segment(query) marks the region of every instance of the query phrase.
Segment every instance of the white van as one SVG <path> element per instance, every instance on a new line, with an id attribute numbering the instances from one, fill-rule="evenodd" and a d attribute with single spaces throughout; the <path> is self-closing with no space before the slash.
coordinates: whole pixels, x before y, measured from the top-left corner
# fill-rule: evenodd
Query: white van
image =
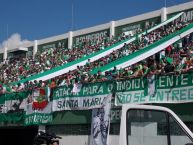
<path id="1" fill-rule="evenodd" d="M 193 134 L 188 128 L 174 112 L 167 108 L 163 107 L 154 106 L 146 105 L 123 105 L 122 108 L 121 124 L 120 129 L 119 145 L 193 145 Z"/>

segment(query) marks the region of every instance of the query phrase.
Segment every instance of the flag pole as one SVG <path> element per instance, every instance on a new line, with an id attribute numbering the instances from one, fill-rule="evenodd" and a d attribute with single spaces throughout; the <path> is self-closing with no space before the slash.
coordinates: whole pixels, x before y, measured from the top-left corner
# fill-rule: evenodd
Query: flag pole
<path id="1" fill-rule="evenodd" d="M 167 1 L 168 0 L 165 0 L 164 6 L 166 7 Z"/>
<path id="2" fill-rule="evenodd" d="M 7 23 L 6 31 L 6 35 L 7 39 L 6 46 L 8 49 L 8 38 L 9 28 L 7 27 L 9 27 Z"/>
<path id="3" fill-rule="evenodd" d="M 71 31 L 73 31 L 74 27 L 74 5 L 73 0 L 72 0 L 71 11 L 71 17 L 72 15 L 71 22 Z"/>

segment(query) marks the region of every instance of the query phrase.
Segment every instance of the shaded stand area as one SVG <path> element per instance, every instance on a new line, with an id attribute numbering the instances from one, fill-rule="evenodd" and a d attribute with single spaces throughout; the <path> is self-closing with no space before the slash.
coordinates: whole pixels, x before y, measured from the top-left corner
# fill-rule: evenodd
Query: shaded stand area
<path id="1" fill-rule="evenodd" d="M 0 130 L 0 134 L 1 142 L 0 144 L 3 144 L 1 143 L 8 145 L 33 145 L 33 142 L 34 138 L 37 134 L 38 130 L 38 126 L 31 126 L 29 127 L 1 127 Z"/>

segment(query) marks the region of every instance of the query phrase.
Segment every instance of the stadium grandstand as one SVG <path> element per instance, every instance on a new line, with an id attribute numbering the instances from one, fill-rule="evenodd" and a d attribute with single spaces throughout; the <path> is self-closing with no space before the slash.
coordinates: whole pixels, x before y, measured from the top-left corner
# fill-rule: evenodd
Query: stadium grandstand
<path id="1" fill-rule="evenodd" d="M 13 126 L 15 132 L 19 131 L 24 134 L 28 131 L 29 137 L 23 140 L 29 141 L 33 139 L 38 130 L 45 130 L 49 132 L 54 132 L 62 137 L 60 142 L 71 145 L 85 145 L 89 144 L 89 137 L 91 133 L 92 109 L 104 103 L 97 97 L 111 94 L 111 99 L 109 141 L 110 145 L 118 145 L 121 105 L 129 103 L 146 104 L 155 104 L 168 107 L 177 113 L 193 132 L 193 110 L 192 112 L 193 88 L 193 18 L 193 2 L 189 2 L 178 5 L 164 8 L 154 11 L 92 27 L 70 32 L 64 34 L 30 42 L 24 45 L 13 48 L 6 48 L 0 49 L 0 102 L 1 106 L 0 111 L 0 124 L 3 128 L 2 135 Z M 80 100 L 91 97 L 88 101 Z"/>

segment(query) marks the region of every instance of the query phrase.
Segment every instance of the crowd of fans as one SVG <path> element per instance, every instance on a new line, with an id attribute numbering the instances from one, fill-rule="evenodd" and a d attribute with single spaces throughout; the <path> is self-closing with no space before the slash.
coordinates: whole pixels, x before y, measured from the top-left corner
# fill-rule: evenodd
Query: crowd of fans
<path id="1" fill-rule="evenodd" d="M 19 92 L 25 90 L 34 90 L 32 89 L 48 86 L 52 88 L 65 85 L 67 86 L 72 85 L 78 83 L 92 83 L 101 81 L 121 79 L 127 79 L 131 78 L 149 76 L 157 74 L 164 74 L 171 73 L 178 74 L 190 71 L 193 67 L 193 34 L 190 34 L 177 42 L 169 46 L 160 52 L 144 60 L 126 68 L 118 69 L 115 67 L 111 70 L 104 73 L 100 72 L 100 68 L 109 63 L 142 49 L 166 36 L 183 28 L 190 23 L 184 23 L 178 20 L 144 35 L 140 37 L 136 34 L 136 39 L 134 42 L 127 44 L 125 43 L 123 47 L 93 62 L 91 62 L 89 58 L 85 66 L 77 66 L 77 69 L 69 71 L 69 72 L 57 77 L 50 80 L 44 81 L 28 81 L 23 84 L 18 83 L 17 85 L 11 86 L 8 83 L 19 80 L 53 68 L 73 61 L 103 49 L 129 37 L 123 34 L 116 39 L 113 37 L 112 39 L 108 38 L 97 39 L 93 42 L 85 40 L 77 46 L 75 46 L 71 49 L 61 48 L 49 49 L 41 53 L 37 53 L 35 59 L 29 58 L 23 58 L 20 60 L 7 62 L 1 66 L 0 71 L 0 80 L 2 84 L 6 84 L 6 88 L 0 85 L 0 92 L 2 93 Z M 97 74 L 91 75 L 90 71 L 97 68 L 99 69 Z"/>
<path id="2" fill-rule="evenodd" d="M 31 57 L 25 58 L 27 57 L 22 57 L 10 60 L 5 60 L 3 64 L 0 67 L 0 80 L 3 84 L 7 84 L 11 82 L 15 82 L 20 80 L 26 78 L 53 68 L 81 58 L 106 48 L 107 47 L 112 45 L 127 38 L 129 38 L 125 36 L 121 35 L 117 38 L 113 37 L 111 39 L 108 37 L 92 40 L 82 40 L 79 44 L 74 46 L 70 49 L 71 48 L 65 48 L 61 47 L 55 48 L 50 48 L 46 50 L 43 52 L 38 51 L 34 59 Z"/>

